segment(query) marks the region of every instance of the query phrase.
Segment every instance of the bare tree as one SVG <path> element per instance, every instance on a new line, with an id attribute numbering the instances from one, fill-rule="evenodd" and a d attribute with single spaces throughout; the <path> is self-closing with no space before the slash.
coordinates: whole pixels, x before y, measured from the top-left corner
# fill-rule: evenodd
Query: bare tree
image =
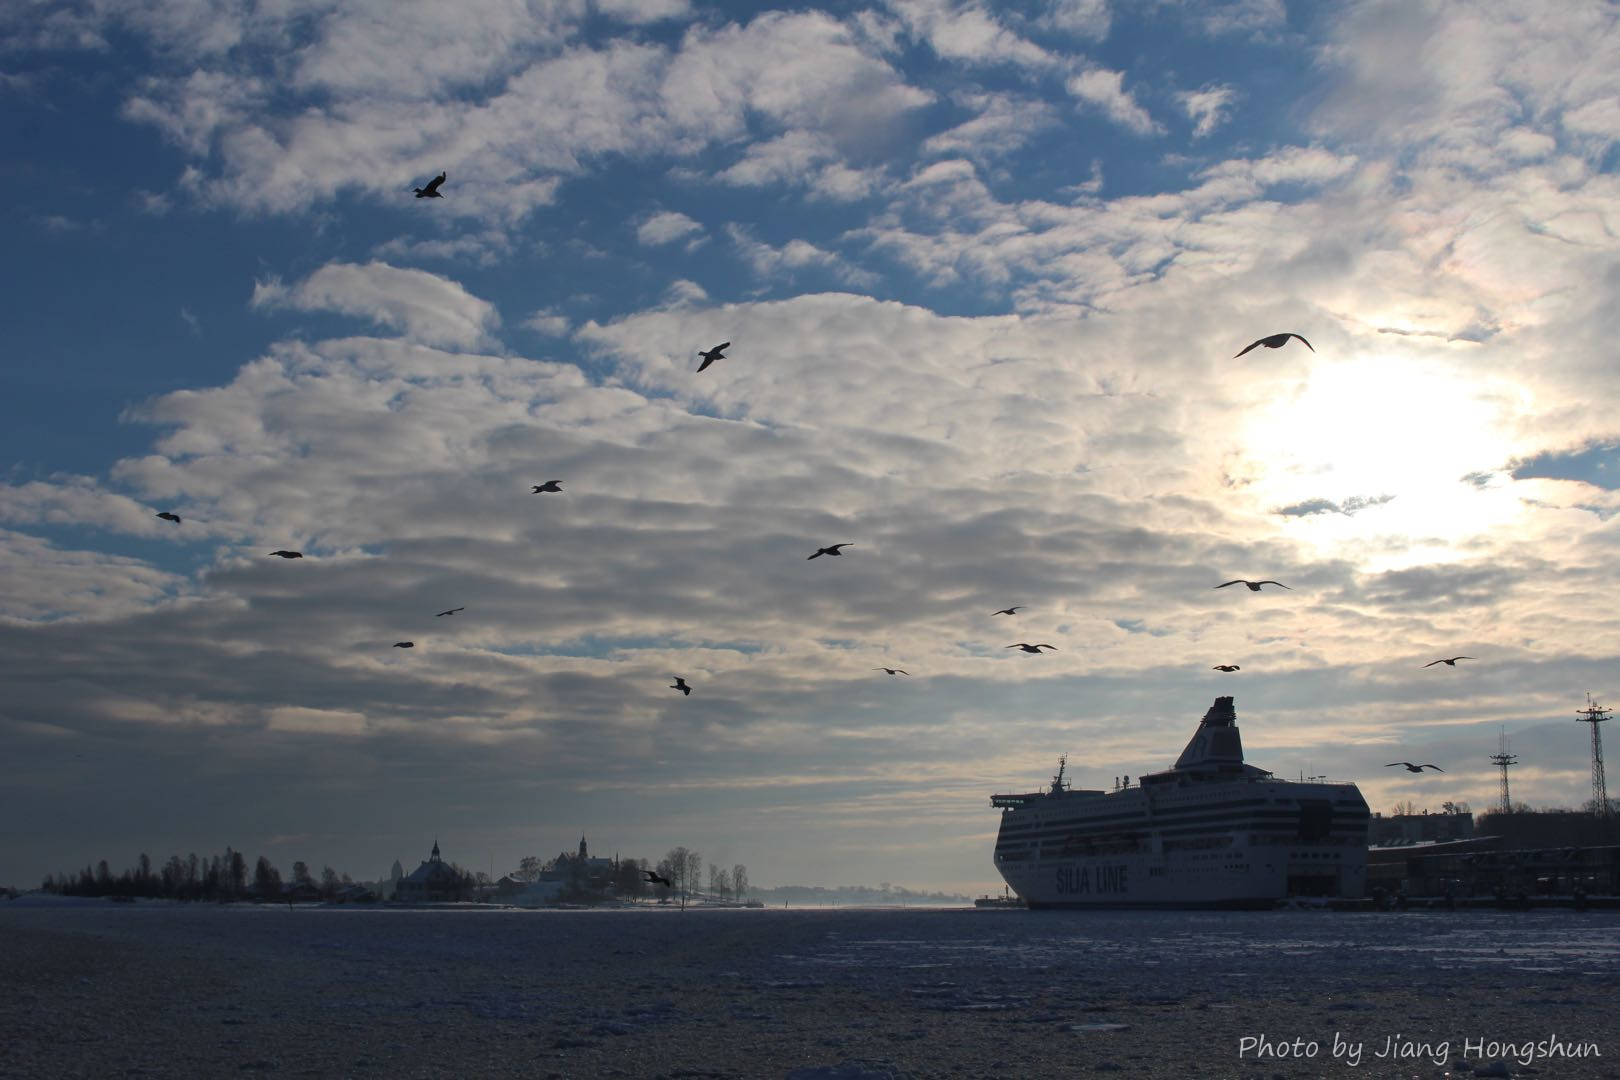
<path id="1" fill-rule="evenodd" d="M 527 883 L 531 883 L 537 880 L 541 871 L 541 861 L 536 856 L 530 855 L 522 858 L 518 864 L 518 868 L 513 875 L 515 880 Z"/>
<path id="2" fill-rule="evenodd" d="M 729 872 L 716 864 L 711 863 L 708 867 L 708 887 L 710 893 L 724 898 L 731 891 L 731 882 Z"/>
<path id="3" fill-rule="evenodd" d="M 697 889 L 702 880 L 701 876 L 704 863 L 699 853 L 692 851 L 686 855 L 686 870 L 684 879 L 687 883 L 687 890 L 691 891 Z"/>
<path id="4" fill-rule="evenodd" d="M 660 873 L 672 881 L 676 890 L 684 893 L 691 887 L 688 875 L 689 858 L 691 854 L 685 846 L 678 846 L 670 850 L 660 864 Z"/>
<path id="5" fill-rule="evenodd" d="M 747 899 L 747 892 L 749 884 L 746 866 L 742 864 L 735 864 L 732 869 L 731 876 L 732 887 L 736 898 L 740 903 Z"/>
<path id="6" fill-rule="evenodd" d="M 1409 799 L 1398 802 L 1395 806 L 1393 812 L 1393 816 L 1415 816 L 1419 813 L 1419 809 L 1413 800 Z"/>

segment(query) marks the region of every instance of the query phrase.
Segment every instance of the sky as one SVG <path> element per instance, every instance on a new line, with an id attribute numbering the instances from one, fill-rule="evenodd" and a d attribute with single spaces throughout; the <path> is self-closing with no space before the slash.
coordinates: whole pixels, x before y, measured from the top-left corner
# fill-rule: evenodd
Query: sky
<path id="1" fill-rule="evenodd" d="M 26 887 L 89 863 L 235 849 L 373 879 L 429 853 L 494 874 L 589 842 L 592 853 L 656 859 L 679 844 L 760 884 L 863 884 L 998 892 L 991 793 L 1042 789 L 1059 764 L 1084 788 L 1169 767 L 1215 696 L 1233 695 L 1250 762 L 1278 773 L 1357 782 L 1374 811 L 1499 803 L 1498 743 L 1517 755 L 1511 795 L 1535 807 L 1578 807 L 1591 798 L 1591 733 L 1575 713 L 1614 694 L 1620 646 L 1620 381 L 1610 325 L 1620 302 L 1620 11 L 1608 4 L 886 0 L 786 7 L 665 0 L 24 2 L 0 7 L 5 286 L 0 292 L 0 883 Z M 1233 578 L 1275 579 L 1289 590 L 1214 587 Z M 1304 335 L 1279 349 L 1242 347 L 1279 331 Z M 442 170 L 442 200 L 412 195 Z"/>

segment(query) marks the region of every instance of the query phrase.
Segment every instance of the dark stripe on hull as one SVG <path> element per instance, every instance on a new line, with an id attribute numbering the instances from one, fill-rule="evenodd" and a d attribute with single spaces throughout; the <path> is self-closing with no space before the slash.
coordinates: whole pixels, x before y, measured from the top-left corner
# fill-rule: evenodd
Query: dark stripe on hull
<path id="1" fill-rule="evenodd" d="M 1026 901 L 1026 906 L 1033 910 L 1274 910 L 1283 902 L 1277 898 L 1258 898 L 1215 901 L 1134 901 L 1076 902 L 1040 902 Z"/>

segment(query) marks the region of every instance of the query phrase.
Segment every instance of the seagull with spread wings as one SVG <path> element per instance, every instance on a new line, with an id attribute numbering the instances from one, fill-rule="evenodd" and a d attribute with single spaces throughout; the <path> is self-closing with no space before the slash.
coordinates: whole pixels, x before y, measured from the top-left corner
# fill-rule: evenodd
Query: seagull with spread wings
<path id="1" fill-rule="evenodd" d="M 295 559 L 303 557 L 302 552 L 283 549 L 279 549 L 268 553 L 273 556 L 278 556 L 287 559 Z"/>
<path id="2" fill-rule="evenodd" d="M 1454 668 L 1457 660 L 1472 660 L 1477 658 L 1466 656 L 1456 656 L 1451 658 L 1445 658 L 1436 660 L 1424 665 L 1425 668 L 1433 666 L 1437 664 L 1445 664 Z"/>
<path id="3" fill-rule="evenodd" d="M 447 176 L 446 172 L 441 172 L 438 176 L 429 181 L 425 187 L 414 188 L 415 198 L 442 198 L 443 196 L 439 189 L 446 180 Z"/>
<path id="4" fill-rule="evenodd" d="M 156 513 L 157 517 L 175 524 L 181 523 L 182 519 L 179 515 L 167 511 Z"/>
<path id="5" fill-rule="evenodd" d="M 902 675 L 909 675 L 909 673 L 903 669 L 898 669 L 883 667 L 877 667 L 872 670 L 878 670 L 886 672 L 888 675 L 892 676 L 897 674 Z"/>
<path id="6" fill-rule="evenodd" d="M 532 494 L 552 492 L 562 493 L 561 480 L 549 480 L 542 484 L 532 486 Z"/>
<path id="7" fill-rule="evenodd" d="M 1026 605 L 1016 605 L 1007 608 L 992 612 L 992 616 L 999 615 L 1006 615 L 1011 616 L 1016 615 L 1017 611 Z"/>
<path id="8" fill-rule="evenodd" d="M 1019 648 L 1025 652 L 1039 655 L 1042 648 L 1058 651 L 1055 646 L 1048 644 L 1015 643 L 1004 648 Z"/>
<path id="9" fill-rule="evenodd" d="M 1290 338 L 1296 338 L 1303 343 L 1314 353 L 1314 348 L 1303 336 L 1292 332 L 1283 332 L 1259 339 L 1247 346 L 1232 358 L 1235 359 L 1258 347 L 1264 346 L 1269 349 L 1277 349 L 1286 344 Z"/>
<path id="10" fill-rule="evenodd" d="M 1409 762 L 1401 761 L 1402 762 L 1389 763 L 1384 767 L 1404 766 L 1409 772 L 1416 773 L 1420 773 L 1424 768 L 1432 769 L 1438 772 L 1443 772 L 1444 770 L 1437 766 L 1430 764 L 1415 765 Z"/>
<path id="11" fill-rule="evenodd" d="M 853 542 L 843 542 L 820 548 L 812 555 L 807 557 L 807 561 L 812 560 L 823 555 L 832 556 L 836 557 L 841 555 L 841 548 L 847 546 L 853 546 Z"/>
<path id="12" fill-rule="evenodd" d="M 674 676 L 675 682 L 670 687 L 681 691 L 684 696 L 690 696 L 691 691 L 691 687 L 685 682 L 684 677 Z"/>
<path id="13" fill-rule="evenodd" d="M 1214 587 L 1215 589 L 1224 588 L 1233 584 L 1245 584 L 1251 591 L 1260 592 L 1262 585 L 1271 584 L 1286 589 L 1291 588 L 1279 582 L 1271 580 L 1251 581 L 1244 579 L 1235 579 Z"/>
<path id="14" fill-rule="evenodd" d="M 725 358 L 723 350 L 731 346 L 731 342 L 726 341 L 705 351 L 700 351 L 699 355 L 704 359 L 696 371 L 700 373 L 707 368 L 716 360 Z"/>

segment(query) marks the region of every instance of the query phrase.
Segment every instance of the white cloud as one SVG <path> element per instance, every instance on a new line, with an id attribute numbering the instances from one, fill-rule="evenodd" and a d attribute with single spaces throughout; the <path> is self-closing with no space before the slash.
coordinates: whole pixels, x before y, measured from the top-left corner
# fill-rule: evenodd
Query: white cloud
<path id="1" fill-rule="evenodd" d="M 1050 0 L 1048 7 L 1041 17 L 1042 21 L 1064 31 L 1081 36 L 1100 40 L 1107 37 L 1111 24 L 1108 0 Z"/>
<path id="2" fill-rule="evenodd" d="M 725 230 L 739 254 L 750 265 L 756 276 L 763 278 L 791 277 L 794 271 L 809 268 L 823 268 L 831 271 L 841 280 L 860 283 L 872 283 L 873 275 L 849 264 L 836 253 L 825 250 L 803 239 L 795 238 L 779 246 L 772 246 L 755 238 L 748 228 L 730 223 Z"/>
<path id="3" fill-rule="evenodd" d="M 256 308 L 287 308 L 310 311 L 330 311 L 369 318 L 377 323 L 404 331 L 410 338 L 432 345 L 477 348 L 489 345 L 500 320 L 492 305 L 468 293 L 458 283 L 425 271 L 401 268 L 375 261 L 364 265 L 333 263 L 319 269 L 295 286 L 287 286 L 274 278 L 256 283 L 250 305 Z"/>
<path id="4" fill-rule="evenodd" d="M 645 246 L 658 246 L 669 244 L 704 232 L 704 228 L 699 222 L 684 214 L 672 211 L 661 211 L 651 215 L 637 227 L 637 240 Z"/>
<path id="5" fill-rule="evenodd" d="M 633 24 L 643 24 L 690 17 L 694 14 L 689 0 L 591 0 L 594 7 L 603 14 Z"/>
<path id="6" fill-rule="evenodd" d="M 887 0 L 888 5 L 917 37 L 925 41 L 940 58 L 980 64 L 1006 63 L 1037 70 L 1059 70 L 1066 66 L 1066 61 L 1004 27 L 984 5 L 969 0 Z"/>
<path id="7" fill-rule="evenodd" d="M 1188 117 L 1195 125 L 1193 134 L 1195 138 L 1202 138 L 1212 133 L 1228 120 L 1228 113 L 1236 98 L 1236 91 L 1231 86 L 1209 85 L 1200 90 L 1178 93 L 1177 98 L 1181 103 Z"/>
<path id="8" fill-rule="evenodd" d="M 1066 85 L 1070 94 L 1101 109 L 1112 121 L 1139 134 L 1145 135 L 1161 133 L 1162 129 L 1123 87 L 1124 72 L 1093 68 L 1068 78 Z"/>
<path id="9" fill-rule="evenodd" d="M 988 158 L 1010 153 L 1030 143 L 1036 135 L 1056 123 L 1056 111 L 1045 101 L 1018 94 L 973 92 L 955 95 L 954 103 L 974 113 L 971 119 L 927 138 L 920 147 L 926 154 L 959 155 Z"/>

